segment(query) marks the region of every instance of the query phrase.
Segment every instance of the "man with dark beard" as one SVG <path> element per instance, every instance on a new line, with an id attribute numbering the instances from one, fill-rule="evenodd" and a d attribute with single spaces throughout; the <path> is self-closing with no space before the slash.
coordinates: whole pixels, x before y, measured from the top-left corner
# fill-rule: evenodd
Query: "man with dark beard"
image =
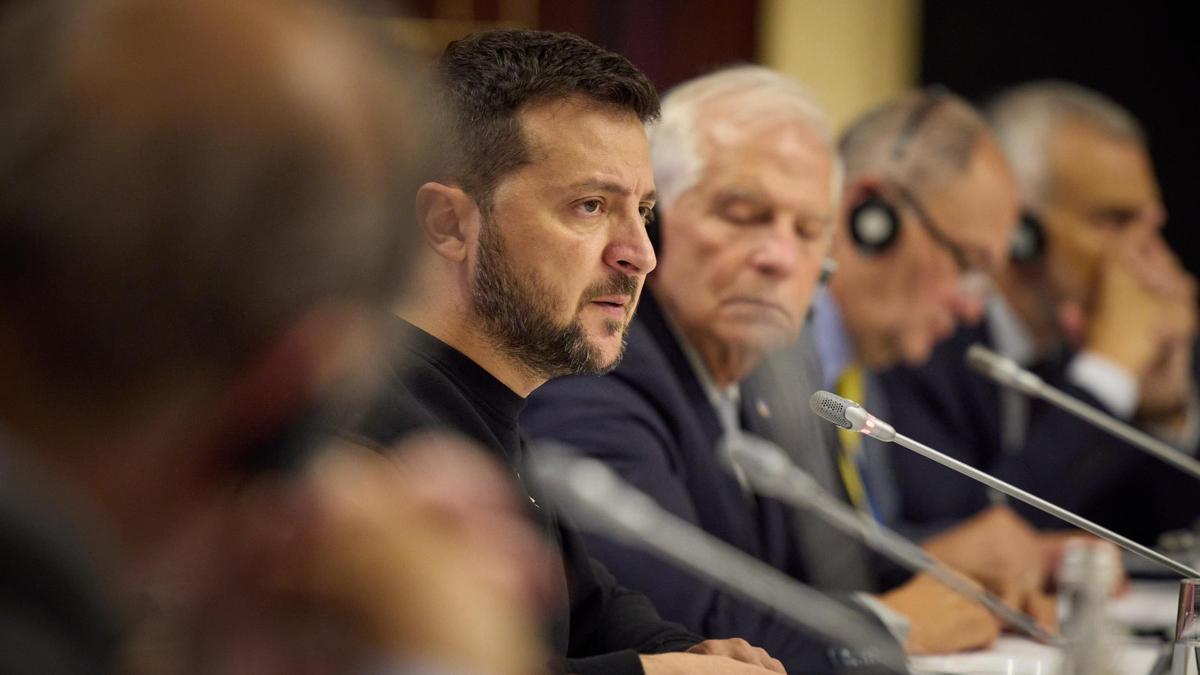
<path id="1" fill-rule="evenodd" d="M 421 281 L 397 323 L 397 342 L 403 346 L 389 374 L 388 391 L 358 427 L 366 436 L 385 444 L 423 427 L 451 427 L 482 443 L 511 467 L 518 482 L 525 443 L 517 421 L 528 394 L 552 377 L 573 373 L 600 373 L 612 368 L 621 357 L 626 329 L 645 278 L 656 262 L 644 227 L 655 198 L 644 123 L 658 116 L 658 98 L 651 83 L 626 60 L 572 35 L 527 31 L 499 31 L 475 35 L 449 45 L 441 60 L 446 109 L 456 138 L 440 177 L 420 187 L 416 200 L 417 216 L 429 248 Z M 565 661 L 557 666 L 570 673 L 745 673 L 784 672 L 776 660 L 740 640 L 702 641 L 680 626 L 662 621 L 646 597 L 618 586 L 605 568 L 590 559 L 576 534 L 562 525 L 551 508 L 530 496 L 531 515 L 562 554 L 561 563 L 547 572 L 570 598 L 550 627 L 551 646 Z"/>

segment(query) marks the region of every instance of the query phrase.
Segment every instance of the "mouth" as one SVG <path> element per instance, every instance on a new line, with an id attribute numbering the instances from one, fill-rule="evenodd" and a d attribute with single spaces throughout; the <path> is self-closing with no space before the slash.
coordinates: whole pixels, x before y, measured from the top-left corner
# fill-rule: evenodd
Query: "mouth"
<path id="1" fill-rule="evenodd" d="M 748 307 L 760 309 L 772 310 L 784 316 L 785 318 L 789 316 L 787 311 L 781 304 L 767 300 L 753 297 L 743 296 L 738 296 L 728 299 L 723 303 L 730 306 L 735 306 Z"/>
<path id="2" fill-rule="evenodd" d="M 604 313 L 613 318 L 623 319 L 626 315 L 630 304 L 632 301 L 632 297 L 628 295 L 607 295 L 594 298 L 589 303 L 598 308 Z"/>

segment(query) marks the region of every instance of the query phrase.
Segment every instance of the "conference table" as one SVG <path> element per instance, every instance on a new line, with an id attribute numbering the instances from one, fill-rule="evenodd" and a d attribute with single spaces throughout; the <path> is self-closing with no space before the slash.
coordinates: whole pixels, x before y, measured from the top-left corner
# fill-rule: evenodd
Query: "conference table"
<path id="1" fill-rule="evenodd" d="M 1141 581 L 1135 580 L 1131 584 L 1129 591 L 1113 600 L 1107 609 L 1109 617 L 1126 635 L 1117 641 L 1113 649 L 1116 661 L 1114 672 L 1124 675 L 1146 675 L 1169 672 L 1169 644 L 1166 640 L 1174 630 L 1178 598 L 1178 582 L 1166 580 Z M 1005 634 L 990 649 L 956 654 L 910 658 L 910 664 L 915 673 L 958 675 L 1055 675 L 1061 672 L 1063 651 L 1017 635 Z"/>

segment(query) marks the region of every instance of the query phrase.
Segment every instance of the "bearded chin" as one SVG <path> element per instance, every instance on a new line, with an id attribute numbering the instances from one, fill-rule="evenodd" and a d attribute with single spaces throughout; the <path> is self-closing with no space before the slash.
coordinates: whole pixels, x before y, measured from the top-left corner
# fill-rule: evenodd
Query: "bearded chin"
<path id="1" fill-rule="evenodd" d="M 608 361 L 588 339 L 577 309 L 575 317 L 565 325 L 555 323 L 555 295 L 534 276 L 517 274 L 510 264 L 497 227 L 486 219 L 481 231 L 478 263 L 471 278 L 471 304 L 477 322 L 494 347 L 519 366 L 536 377 L 547 379 L 572 374 L 603 374 L 615 367 L 625 349 L 624 322 L 607 320 L 601 325 L 606 336 L 622 335 L 620 350 L 616 358 Z"/>

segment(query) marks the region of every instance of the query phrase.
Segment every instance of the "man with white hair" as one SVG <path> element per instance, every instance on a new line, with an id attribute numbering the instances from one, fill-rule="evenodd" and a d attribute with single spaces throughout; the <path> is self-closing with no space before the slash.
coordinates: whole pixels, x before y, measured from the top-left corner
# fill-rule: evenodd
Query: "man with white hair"
<path id="1" fill-rule="evenodd" d="M 774 500 L 755 497 L 741 479 L 721 466 L 720 438 L 745 424 L 739 413 L 739 386 L 768 353 L 795 342 L 803 326 L 828 247 L 837 212 L 841 170 L 824 117 L 798 84 L 766 68 L 746 66 L 719 71 L 680 86 L 664 99 L 661 123 L 651 129 L 651 157 L 660 194 L 661 220 L 652 227 L 659 264 L 647 283 L 622 363 L 605 377 L 570 377 L 551 382 L 532 396 L 522 420 L 531 435 L 557 438 L 606 463 L 675 514 L 793 576 L 809 580 L 814 561 L 793 537 L 790 509 Z M 719 589 L 627 547 L 597 537 L 588 544 L 622 581 L 647 593 L 664 615 L 708 635 L 738 634 L 764 647 L 792 672 L 826 672 L 870 665 L 869 654 L 842 658 L 795 631 L 788 623 L 736 600 Z M 984 646 L 999 632 L 993 617 L 921 575 L 888 594 L 857 598 L 895 631 L 913 652 Z"/>
<path id="2" fill-rule="evenodd" d="M 1014 264 L 997 277 L 1000 293 L 988 304 L 986 324 L 965 330 L 944 345 L 931 365 L 916 371 L 901 369 L 883 378 L 898 415 L 938 447 L 1036 493 L 1130 535 L 1148 541 L 1165 528 L 1189 526 L 1198 509 L 1165 501 L 1192 485 L 1163 489 L 1181 475 L 1067 414 L 967 374 L 962 357 L 967 346 L 980 341 L 1037 372 L 1050 383 L 1186 449 L 1194 449 L 1198 433 L 1193 355 L 1195 332 L 1195 286 L 1160 236 L 1165 216 L 1143 130 L 1129 112 L 1102 95 L 1073 84 L 1050 81 L 1017 86 L 996 98 L 988 110 L 995 133 L 1016 173 L 1025 213 L 1013 253 Z M 988 503 L 983 487 L 900 460 L 907 517 L 928 522 L 965 517 Z M 1029 514 L 1040 525 L 1058 525 L 1036 511 Z M 929 481 L 938 480 L 938 495 L 928 492 Z"/>

